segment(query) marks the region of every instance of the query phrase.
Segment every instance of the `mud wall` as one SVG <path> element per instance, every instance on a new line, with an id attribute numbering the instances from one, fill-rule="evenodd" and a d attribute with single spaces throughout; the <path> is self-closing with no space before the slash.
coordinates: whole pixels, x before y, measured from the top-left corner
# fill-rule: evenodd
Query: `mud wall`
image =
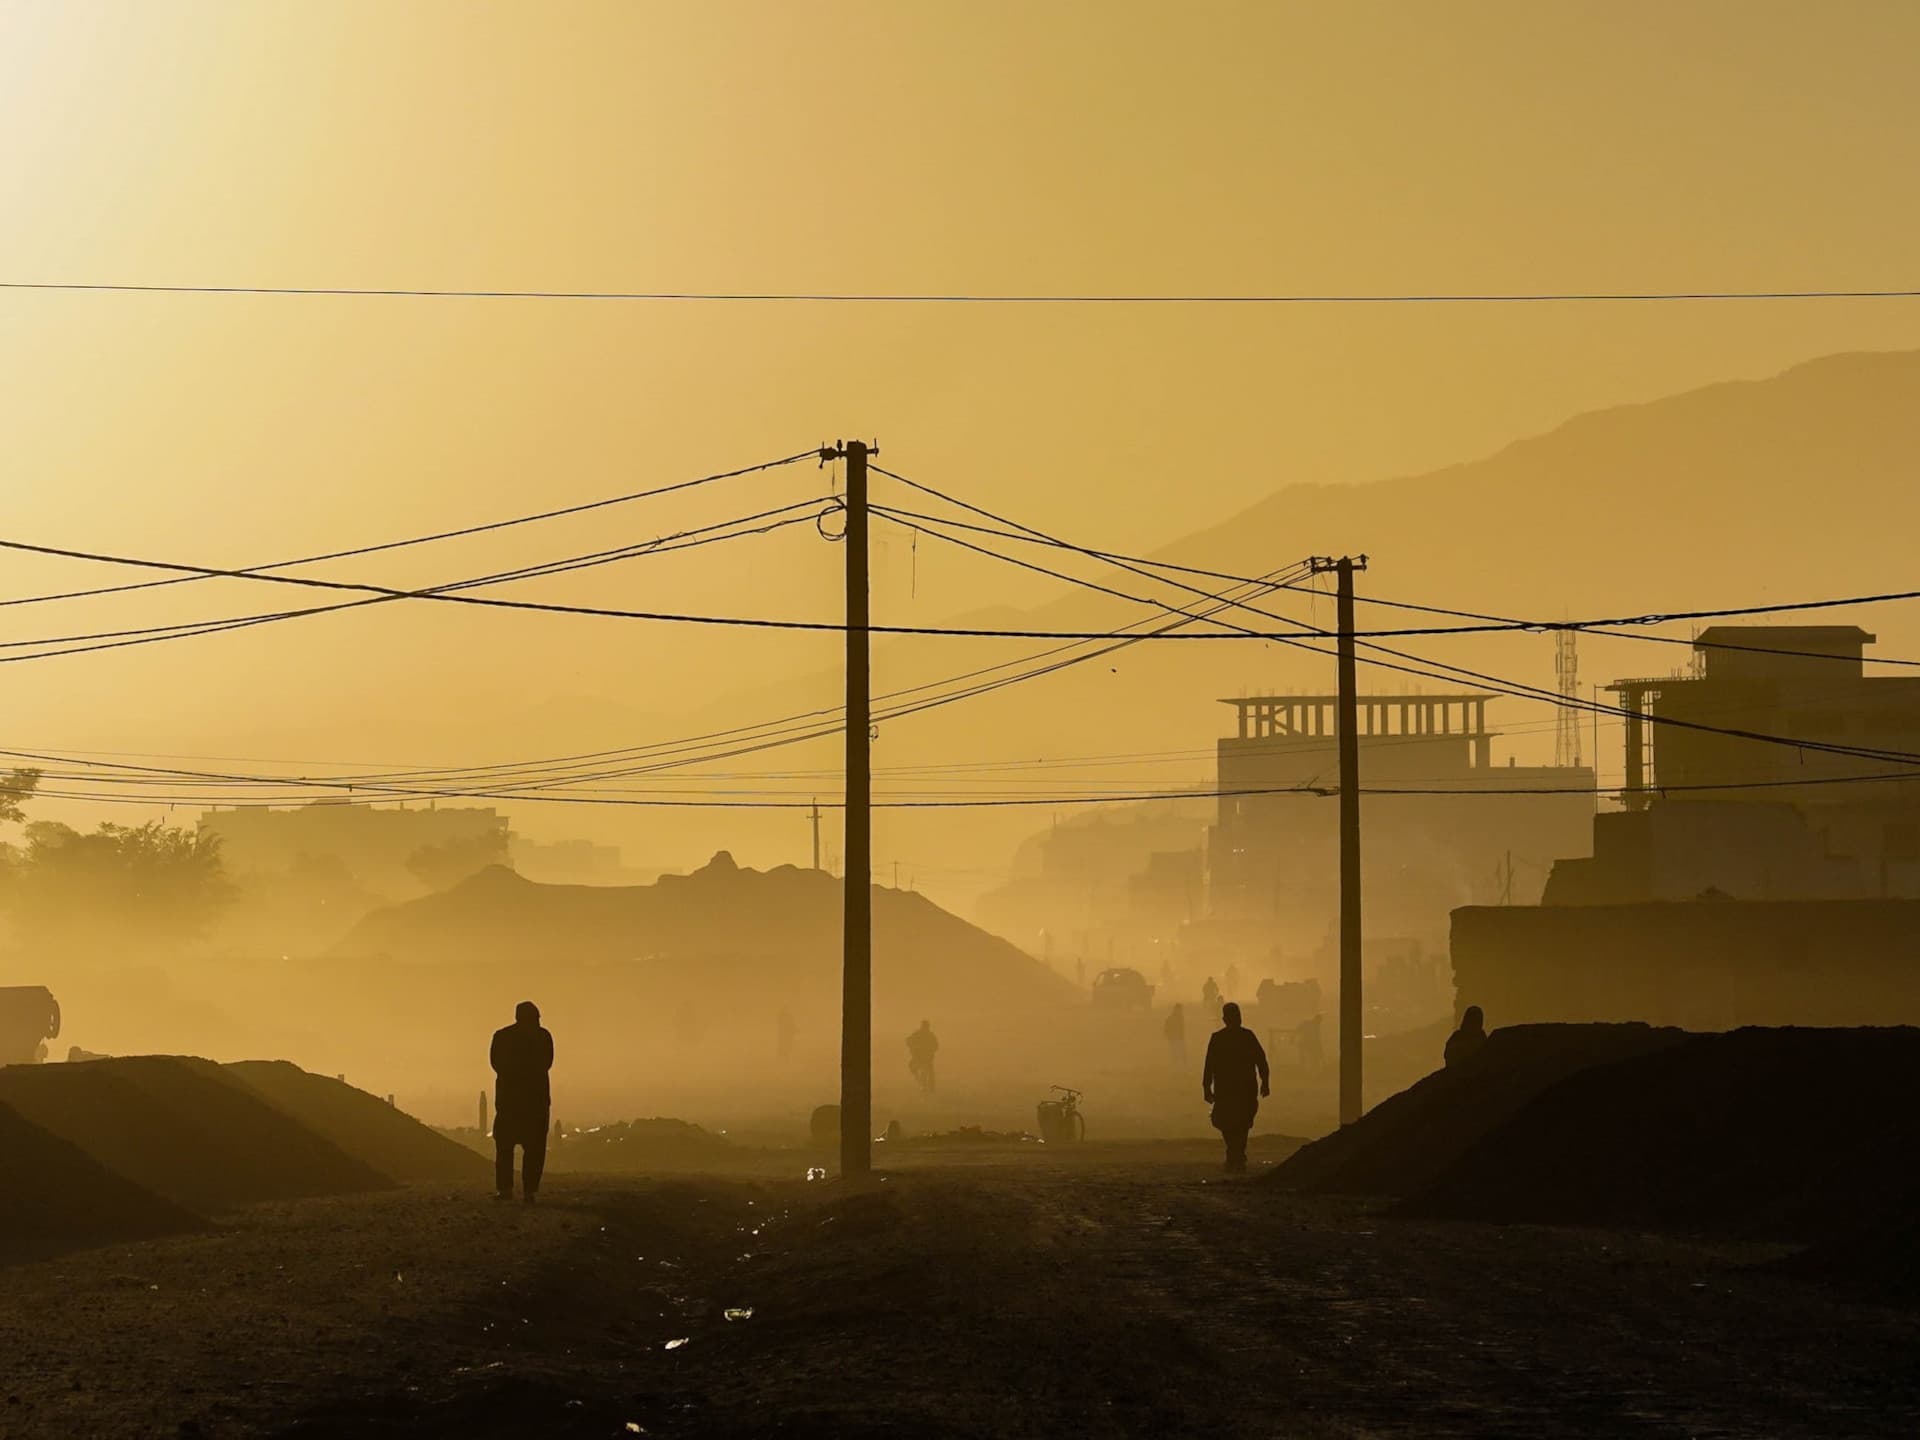
<path id="1" fill-rule="evenodd" d="M 1532 1022 L 1639 1021 L 1717 1031 L 1747 1025 L 1920 1025 L 1920 902 L 1895 900 L 1781 902 L 1714 900 L 1604 906 L 1466 907 L 1452 913 L 1451 950 L 1457 1007 L 1483 1005 L 1490 1026 Z"/>

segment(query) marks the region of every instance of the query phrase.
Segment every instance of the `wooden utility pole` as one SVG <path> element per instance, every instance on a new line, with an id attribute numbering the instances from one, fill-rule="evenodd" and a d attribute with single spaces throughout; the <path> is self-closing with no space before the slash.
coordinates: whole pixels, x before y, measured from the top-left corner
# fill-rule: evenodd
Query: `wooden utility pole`
<path id="1" fill-rule="evenodd" d="M 812 831 L 812 869 L 818 872 L 821 868 L 820 827 L 822 816 L 816 796 L 812 801 L 810 816 Z"/>
<path id="2" fill-rule="evenodd" d="M 1315 574 L 1332 570 L 1337 577 L 1338 681 L 1338 735 L 1340 850 L 1340 914 L 1339 1119 L 1344 1126 L 1359 1120 L 1362 1110 L 1362 1042 L 1363 1028 L 1359 770 L 1353 574 L 1367 567 L 1367 556 L 1315 559 L 1311 563 Z"/>
<path id="3" fill-rule="evenodd" d="M 846 645 L 843 966 L 841 1096 L 841 1172 L 843 1176 L 866 1175 L 871 1169 L 871 824 L 869 636 L 868 446 L 856 439 L 837 448 L 845 463 L 845 525 Z"/>

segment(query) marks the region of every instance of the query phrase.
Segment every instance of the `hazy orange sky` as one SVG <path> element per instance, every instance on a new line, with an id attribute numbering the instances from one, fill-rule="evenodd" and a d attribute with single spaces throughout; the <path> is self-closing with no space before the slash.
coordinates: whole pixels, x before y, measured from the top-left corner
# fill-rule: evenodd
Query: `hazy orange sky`
<path id="1" fill-rule="evenodd" d="M 0 281 L 662 290 L 1358 292 L 1912 287 L 1920 207 L 1920 8 L 1908 3 L 1389 4 L 869 3 L 0 4 Z M 1831 351 L 1920 347 L 1920 302 L 1577 306 L 1147 309 L 720 305 L 0 292 L 0 536 L 221 564 L 250 564 L 590 498 L 766 458 L 848 432 L 880 438 L 885 463 L 1089 542 L 1142 551 L 1206 526 L 1290 482 L 1368 480 L 1477 456 L 1579 411 L 1779 369 Z M 662 739 L 748 679 L 832 664 L 834 642 L 417 607 L 4 668 L 6 745 L 359 761 L 480 761 Z M 838 551 L 797 532 L 523 587 L 524 594 L 625 606 L 838 618 Z M 581 551 L 823 492 L 830 477 L 805 466 L 654 506 L 335 567 L 347 578 L 415 584 Z M 224 581 L 136 597 L 6 611 L 7 639 L 277 607 L 281 591 Z M 881 619 L 933 622 L 981 604 L 1045 599 L 1045 583 L 894 550 L 880 592 Z M 0 595 L 107 582 L 124 574 L 10 556 Z M 984 662 L 977 648 L 928 654 L 913 680 Z M 687 860 L 657 829 L 631 841 L 638 858 Z"/>

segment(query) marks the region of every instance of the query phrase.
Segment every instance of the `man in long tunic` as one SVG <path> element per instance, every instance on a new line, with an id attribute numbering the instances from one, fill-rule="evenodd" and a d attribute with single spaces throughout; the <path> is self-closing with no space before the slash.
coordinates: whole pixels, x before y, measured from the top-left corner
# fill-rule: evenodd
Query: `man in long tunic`
<path id="1" fill-rule="evenodd" d="M 534 1204 L 544 1169 L 551 1104 L 549 1075 L 555 1052 L 551 1033 L 540 1024 L 540 1011 L 532 1001 L 521 1002 L 516 1008 L 514 1023 L 493 1033 L 489 1059 L 496 1076 L 494 1129 L 497 1199 L 512 1198 L 515 1145 L 522 1148 L 521 1186 L 524 1202 Z"/>
<path id="2" fill-rule="evenodd" d="M 1256 1034 L 1243 1026 L 1239 1004 L 1230 1001 L 1221 1008 L 1222 1027 L 1210 1037 L 1203 1072 L 1203 1098 L 1212 1105 L 1211 1122 L 1222 1133 L 1226 1150 L 1225 1169 L 1230 1173 L 1245 1172 L 1247 1139 L 1261 1099 L 1270 1094 L 1269 1060 Z"/>
<path id="3" fill-rule="evenodd" d="M 935 1091 L 935 1057 L 940 1044 L 932 1031 L 929 1021 L 923 1020 L 919 1029 L 908 1036 L 906 1043 L 909 1054 L 910 1073 L 914 1076 L 923 1092 L 930 1095 Z"/>

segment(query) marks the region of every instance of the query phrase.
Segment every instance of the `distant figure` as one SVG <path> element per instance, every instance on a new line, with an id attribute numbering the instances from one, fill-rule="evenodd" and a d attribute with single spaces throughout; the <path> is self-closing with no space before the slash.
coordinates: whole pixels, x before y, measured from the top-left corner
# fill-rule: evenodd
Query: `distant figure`
<path id="1" fill-rule="evenodd" d="M 1178 1070 L 1184 1070 L 1187 1062 L 1186 1022 L 1182 1005 L 1174 1004 L 1164 1025 L 1164 1032 L 1172 1065 Z"/>
<path id="2" fill-rule="evenodd" d="M 1205 981 L 1202 992 L 1202 998 L 1204 1013 L 1209 1016 L 1219 1013 L 1221 993 L 1213 977 L 1209 976 Z"/>
<path id="3" fill-rule="evenodd" d="M 1261 1099 L 1270 1094 L 1269 1060 L 1257 1036 L 1242 1025 L 1240 1006 L 1230 1001 L 1221 1008 L 1223 1026 L 1210 1037 L 1203 1074 L 1203 1098 L 1212 1105 L 1211 1122 L 1222 1133 L 1226 1149 L 1225 1169 L 1230 1173 L 1245 1172 L 1247 1139 Z"/>
<path id="4" fill-rule="evenodd" d="M 1240 974 L 1237 964 L 1230 964 L 1224 975 L 1225 986 L 1223 994 L 1230 999 L 1237 1000 L 1239 992 Z"/>
<path id="5" fill-rule="evenodd" d="M 493 1131 L 496 1149 L 496 1198 L 509 1200 L 513 1192 L 514 1146 L 522 1147 L 522 1192 L 525 1203 L 534 1203 L 544 1169 L 551 1104 L 549 1073 L 555 1056 L 552 1036 L 540 1023 L 540 1011 L 532 1001 L 523 1001 L 516 1007 L 514 1024 L 494 1032 L 489 1055 L 496 1079 Z"/>
<path id="6" fill-rule="evenodd" d="M 840 1137 L 840 1106 L 836 1104 L 826 1104 L 815 1107 L 810 1117 L 809 1132 L 814 1147 L 823 1150 L 831 1150 L 838 1145 Z"/>
<path id="7" fill-rule="evenodd" d="M 1464 1010 L 1459 1028 L 1450 1035 L 1444 1049 L 1444 1063 L 1447 1068 L 1453 1068 L 1467 1062 L 1480 1052 L 1486 1041 L 1483 1010 L 1477 1004 Z"/>
<path id="8" fill-rule="evenodd" d="M 776 1046 L 778 1059 L 783 1062 L 787 1061 L 791 1056 L 796 1029 L 794 1020 L 789 1009 L 781 1007 L 776 1020 Z"/>
<path id="9" fill-rule="evenodd" d="M 924 1094 L 932 1095 L 935 1088 L 935 1056 L 939 1047 L 938 1039 L 931 1030 L 929 1021 L 923 1020 L 921 1026 L 907 1038 L 906 1044 L 909 1052 L 909 1068 Z"/>
<path id="10" fill-rule="evenodd" d="M 1317 1068 L 1325 1062 L 1322 1042 L 1321 1017 L 1316 1014 L 1295 1027 L 1296 1047 L 1300 1064 L 1307 1068 Z"/>

